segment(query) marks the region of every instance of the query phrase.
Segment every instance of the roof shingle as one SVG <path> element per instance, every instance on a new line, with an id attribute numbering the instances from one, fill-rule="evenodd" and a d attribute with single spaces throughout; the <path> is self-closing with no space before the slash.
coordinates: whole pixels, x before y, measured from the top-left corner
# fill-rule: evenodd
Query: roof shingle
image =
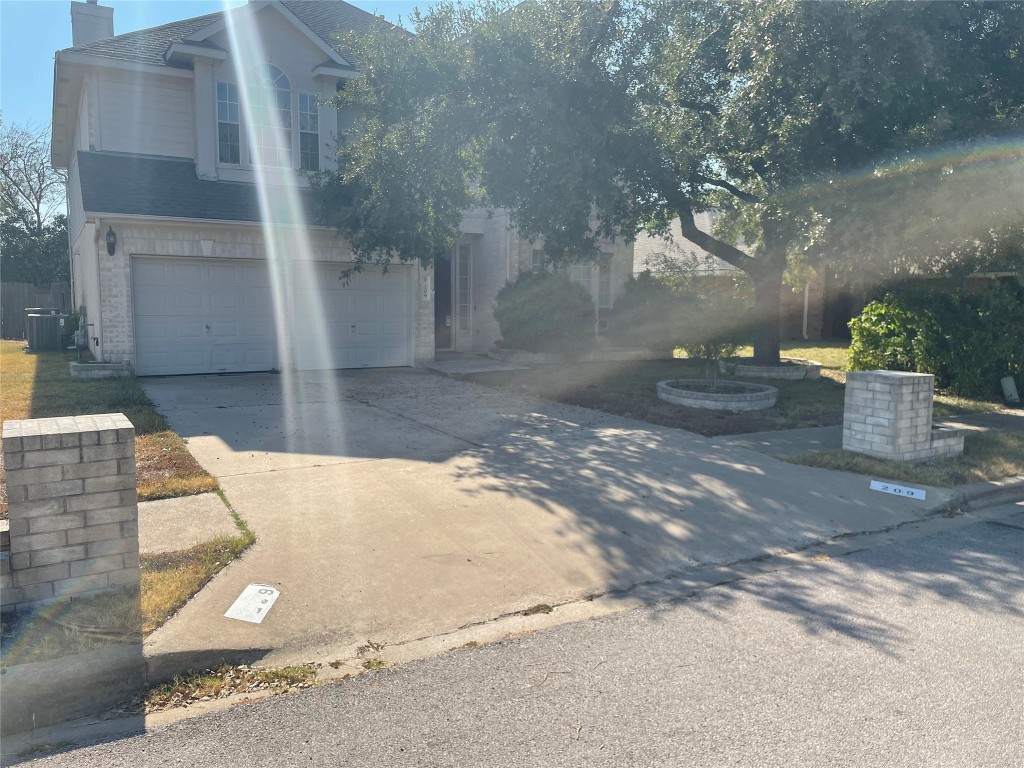
<path id="1" fill-rule="evenodd" d="M 87 151 L 81 150 L 78 156 L 84 210 L 90 213 L 142 215 L 164 217 L 252 222 L 295 223 L 286 219 L 286 212 L 268 211 L 265 217 L 261 211 L 256 184 L 201 180 L 196 175 L 194 161 L 186 158 L 168 158 Z M 313 210 L 310 189 L 299 189 L 299 198 L 307 215 Z"/>
<path id="2" fill-rule="evenodd" d="M 123 34 L 66 49 L 65 50 L 154 65 L 189 68 L 187 64 L 165 61 L 164 55 L 168 47 L 219 21 L 233 9 L 209 14 Z M 379 17 L 355 7 L 342 0 L 281 0 L 281 4 L 290 11 L 315 34 L 347 61 L 353 61 L 353 55 L 344 49 L 335 37 L 339 33 L 366 30 L 382 24 L 392 26 Z"/>

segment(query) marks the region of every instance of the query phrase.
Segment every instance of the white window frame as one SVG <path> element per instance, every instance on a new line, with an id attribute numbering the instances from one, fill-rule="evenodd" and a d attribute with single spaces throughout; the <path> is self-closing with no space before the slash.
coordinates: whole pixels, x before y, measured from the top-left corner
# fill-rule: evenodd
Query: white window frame
<path id="1" fill-rule="evenodd" d="M 217 160 L 219 164 L 238 166 L 242 165 L 242 147 L 244 143 L 242 136 L 240 114 L 241 107 L 239 97 L 237 84 L 219 80 L 216 84 L 215 93 L 217 104 Z M 229 126 L 235 126 L 236 135 L 235 140 L 237 155 L 237 161 L 223 160 L 221 150 L 222 145 L 221 130 L 221 124 Z M 234 102 L 230 98 L 232 89 L 234 93 Z M 233 108 L 234 119 L 232 119 L 232 106 Z M 224 98 L 221 97 L 223 87 Z"/>
<path id="2" fill-rule="evenodd" d="M 315 94 L 299 92 L 297 96 L 298 150 L 298 166 L 299 170 L 311 172 L 318 172 L 320 168 L 319 110 L 319 100 Z M 303 148 L 303 136 L 314 136 L 313 167 L 305 167 L 305 157 L 306 153 Z M 311 127 L 304 130 L 303 125 L 304 117 L 307 121 L 306 125 Z"/>
<path id="3" fill-rule="evenodd" d="M 268 64 L 265 75 L 249 90 L 250 108 L 254 122 L 249 131 L 249 144 L 250 164 L 268 167 L 296 168 L 294 119 L 295 113 L 295 101 L 290 78 L 281 68 L 273 64 Z M 279 138 L 278 131 L 283 134 Z"/>
<path id="4" fill-rule="evenodd" d="M 468 243 L 460 243 L 455 246 L 455 252 L 452 267 L 454 271 L 453 290 L 453 303 L 455 310 L 455 316 L 453 345 L 457 343 L 460 335 L 472 336 L 472 245 Z M 463 272 L 463 263 L 466 269 Z"/>

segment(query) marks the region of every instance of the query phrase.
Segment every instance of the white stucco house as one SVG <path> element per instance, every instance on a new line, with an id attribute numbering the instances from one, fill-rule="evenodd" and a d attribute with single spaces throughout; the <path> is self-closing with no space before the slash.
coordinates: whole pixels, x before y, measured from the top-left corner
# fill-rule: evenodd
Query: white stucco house
<path id="1" fill-rule="evenodd" d="M 439 350 L 484 353 L 499 337 L 492 313 L 496 292 L 520 271 L 541 268 L 544 251 L 510 231 L 508 215 L 467 212 L 451 256 L 426 269 L 416 263 L 363 271 L 348 281 L 338 279 L 352 257 L 347 243 L 330 228 L 311 226 L 308 172 L 333 167 L 335 139 L 353 126 L 353 116 L 327 103 L 347 79 L 360 76 L 335 34 L 385 22 L 340 0 L 258 0 L 243 7 L 115 36 L 112 9 L 93 2 L 71 2 L 74 47 L 56 53 L 53 110 L 52 163 L 69 171 L 68 198 L 73 290 L 94 356 L 103 361 L 128 361 L 139 375 L 148 375 L 415 365 L 433 359 Z M 608 242 L 602 264 L 572 267 L 572 276 L 590 290 L 602 314 L 609 311 L 634 265 L 632 244 Z"/>

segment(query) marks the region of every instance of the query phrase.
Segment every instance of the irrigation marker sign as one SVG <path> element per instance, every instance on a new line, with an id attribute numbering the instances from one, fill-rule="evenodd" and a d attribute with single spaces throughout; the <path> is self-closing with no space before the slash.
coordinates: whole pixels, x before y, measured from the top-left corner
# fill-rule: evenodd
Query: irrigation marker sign
<path id="1" fill-rule="evenodd" d="M 279 590 L 269 585 L 263 584 L 250 584 L 243 591 L 224 615 L 225 617 L 253 623 L 261 623 L 280 594 Z"/>

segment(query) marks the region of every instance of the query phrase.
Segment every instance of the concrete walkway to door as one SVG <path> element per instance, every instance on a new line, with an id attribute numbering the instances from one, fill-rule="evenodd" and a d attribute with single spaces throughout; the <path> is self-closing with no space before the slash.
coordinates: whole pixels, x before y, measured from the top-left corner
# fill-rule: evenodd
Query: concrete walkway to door
<path id="1" fill-rule="evenodd" d="M 228 568 L 146 642 L 154 673 L 242 657 L 270 664 L 334 658 L 357 643 L 369 641 L 391 644 L 440 634 L 541 603 L 558 604 L 703 567 L 796 548 L 848 532 L 879 529 L 920 516 L 950 498 L 949 491 L 929 489 L 927 503 L 868 491 L 867 478 L 794 465 L 684 432 L 502 392 L 416 370 L 394 369 L 293 375 L 257 374 L 149 379 L 140 382 L 203 466 L 217 477 L 231 502 L 257 533 L 258 544 Z M 225 611 L 248 583 L 272 583 L 282 594 L 262 624 L 250 624 L 222 617 Z"/>

